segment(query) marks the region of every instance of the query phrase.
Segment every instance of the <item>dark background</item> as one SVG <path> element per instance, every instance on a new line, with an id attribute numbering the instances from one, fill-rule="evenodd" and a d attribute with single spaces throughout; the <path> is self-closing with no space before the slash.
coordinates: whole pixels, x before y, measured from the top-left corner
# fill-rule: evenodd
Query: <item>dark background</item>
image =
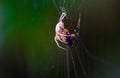
<path id="1" fill-rule="evenodd" d="M 0 78 L 67 78 L 66 68 L 65 53 L 65 52 L 57 47 L 53 39 L 54 39 L 54 35 L 55 33 L 54 29 L 56 24 L 57 23 L 60 16 L 55 6 L 52 1 L 53 0 L 1 0 L 0 3 Z M 119 71 L 120 73 L 120 52 L 119 48 L 120 44 L 120 35 L 119 37 L 120 29 L 120 22 L 119 17 L 120 19 L 120 14 L 119 1 L 115 0 L 65 0 L 65 4 L 64 5 L 67 10 L 67 13 L 68 17 L 66 17 L 64 21 L 65 23 L 65 27 L 69 29 L 71 33 L 74 33 L 73 30 L 76 26 L 78 21 L 79 11 L 81 11 L 81 21 L 80 34 L 79 39 L 76 40 L 74 46 L 69 51 L 73 53 L 74 60 L 76 67 L 78 78 L 86 78 L 84 77 L 91 78 L 120 78 Z M 70 58 L 70 64 L 71 78 L 75 78 L 74 70 L 73 68 L 72 61 Z M 64 0 L 55 0 L 56 3 L 58 8 L 62 5 Z M 78 58 L 79 56 L 80 60 L 79 62 Z M 81 60 L 81 64 L 79 63 Z"/>

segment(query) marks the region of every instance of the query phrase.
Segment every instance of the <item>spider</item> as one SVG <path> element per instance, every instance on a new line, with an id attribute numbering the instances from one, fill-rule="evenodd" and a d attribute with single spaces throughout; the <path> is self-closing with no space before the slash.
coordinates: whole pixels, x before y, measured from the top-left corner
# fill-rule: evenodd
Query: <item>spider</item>
<path id="1" fill-rule="evenodd" d="M 58 47 L 65 50 L 65 48 L 63 48 L 63 47 L 59 45 L 58 41 L 59 41 L 67 45 L 71 46 L 73 42 L 73 41 L 75 38 L 76 37 L 75 34 L 70 34 L 68 30 L 69 29 L 64 28 L 64 24 L 62 20 L 63 20 L 66 15 L 67 14 L 63 12 L 60 18 L 58 23 L 57 24 L 55 28 L 55 32 L 56 32 L 54 39 Z"/>

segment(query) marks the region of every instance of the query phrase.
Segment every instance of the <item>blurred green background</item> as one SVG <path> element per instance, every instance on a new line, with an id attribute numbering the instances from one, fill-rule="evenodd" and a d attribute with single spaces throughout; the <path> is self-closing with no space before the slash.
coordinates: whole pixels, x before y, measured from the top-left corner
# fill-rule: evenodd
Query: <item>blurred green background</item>
<path id="1" fill-rule="evenodd" d="M 56 45 L 53 39 L 54 39 L 54 35 L 55 33 L 54 28 L 60 16 L 55 6 L 52 1 L 53 0 L 18 0 L 20 1 L 14 0 L 1 0 L 0 3 L 0 70 L 0 78 L 66 78 L 65 55 L 64 51 L 60 50 Z M 74 28 L 77 25 L 78 13 L 79 8 L 82 12 L 81 20 L 81 24 L 80 35 L 83 42 L 88 49 L 90 53 L 91 53 L 96 57 L 90 56 L 90 57 L 86 54 L 87 58 L 87 62 L 83 63 L 86 65 L 86 74 L 88 78 L 114 78 L 112 77 L 119 78 L 120 76 L 119 74 L 120 70 L 120 59 L 119 55 L 120 49 L 119 51 L 120 41 L 119 33 L 120 19 L 119 2 L 114 0 L 65 0 L 66 1 L 65 5 L 67 10 L 69 10 L 68 15 L 72 16 L 72 20 L 68 18 L 65 19 L 65 27 L 71 29 L 72 32 L 73 28 L 68 24 L 72 23 Z M 64 3 L 63 2 L 64 0 L 55 0 L 55 1 L 58 7 L 59 6 Z M 95 57 L 104 59 L 101 63 L 101 59 L 96 59 Z M 79 75 L 80 78 L 84 78 L 83 76 Z M 78 45 L 77 48 L 81 47 L 82 46 Z M 85 58 L 81 58 L 82 60 Z M 110 62 L 108 65 L 108 61 Z M 80 52 L 80 50 L 77 51 Z M 76 77 L 71 77 L 74 78 Z"/>

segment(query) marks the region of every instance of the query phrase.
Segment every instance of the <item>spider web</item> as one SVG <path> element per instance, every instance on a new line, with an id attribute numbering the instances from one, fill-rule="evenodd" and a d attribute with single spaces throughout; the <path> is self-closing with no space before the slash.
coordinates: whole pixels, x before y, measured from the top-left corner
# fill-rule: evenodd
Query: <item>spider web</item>
<path id="1" fill-rule="evenodd" d="M 54 5 L 55 5 L 57 12 L 58 10 L 59 15 L 60 15 L 64 12 L 67 14 L 65 22 L 66 25 L 64 26 L 68 26 L 67 27 L 70 31 L 70 27 L 74 32 L 74 34 L 75 32 L 77 36 L 79 36 L 80 24 L 80 20 L 81 14 L 80 9 L 82 8 L 77 8 L 75 11 L 74 8 L 76 8 L 75 3 L 76 5 L 76 1 L 74 0 L 60 0 L 60 2 L 56 2 L 55 0 L 52 0 Z M 83 65 L 83 63 L 80 58 L 78 53 L 79 51 L 79 49 L 73 48 L 76 50 L 74 50 L 77 56 L 74 56 L 73 57 L 72 49 L 70 49 L 70 51 L 68 46 L 66 46 L 66 62 L 67 66 L 66 64 L 67 68 L 66 66 L 67 72 L 67 78 L 70 78 L 71 74 L 70 73 L 71 69 L 70 71 L 69 59 L 71 62 L 73 67 L 72 67 L 74 71 L 74 78 L 79 78 L 78 74 L 81 68 L 82 71 L 80 72 L 84 72 L 81 74 L 85 75 L 82 77 L 86 78 L 86 73 L 85 69 Z M 80 69 L 77 69 L 76 64 L 78 63 L 75 62 L 76 58 L 74 57 L 77 57 L 79 63 L 81 67 Z M 76 44 L 74 44 L 73 47 L 76 47 Z M 76 25 L 73 23 L 78 23 Z M 70 56 L 71 60 L 69 58 Z M 76 21 L 73 21 L 74 20 Z"/>

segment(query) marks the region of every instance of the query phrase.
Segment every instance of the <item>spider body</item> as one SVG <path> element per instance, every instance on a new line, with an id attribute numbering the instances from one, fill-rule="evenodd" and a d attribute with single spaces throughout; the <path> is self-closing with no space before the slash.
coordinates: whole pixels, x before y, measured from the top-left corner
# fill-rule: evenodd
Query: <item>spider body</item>
<path id="1" fill-rule="evenodd" d="M 59 21 L 56 26 L 55 31 L 56 33 L 54 39 L 58 47 L 65 50 L 65 48 L 61 47 L 58 42 L 59 41 L 67 45 L 71 46 L 73 42 L 73 41 L 75 38 L 75 34 L 70 34 L 68 30 L 64 28 L 64 23 L 61 21 Z"/>

